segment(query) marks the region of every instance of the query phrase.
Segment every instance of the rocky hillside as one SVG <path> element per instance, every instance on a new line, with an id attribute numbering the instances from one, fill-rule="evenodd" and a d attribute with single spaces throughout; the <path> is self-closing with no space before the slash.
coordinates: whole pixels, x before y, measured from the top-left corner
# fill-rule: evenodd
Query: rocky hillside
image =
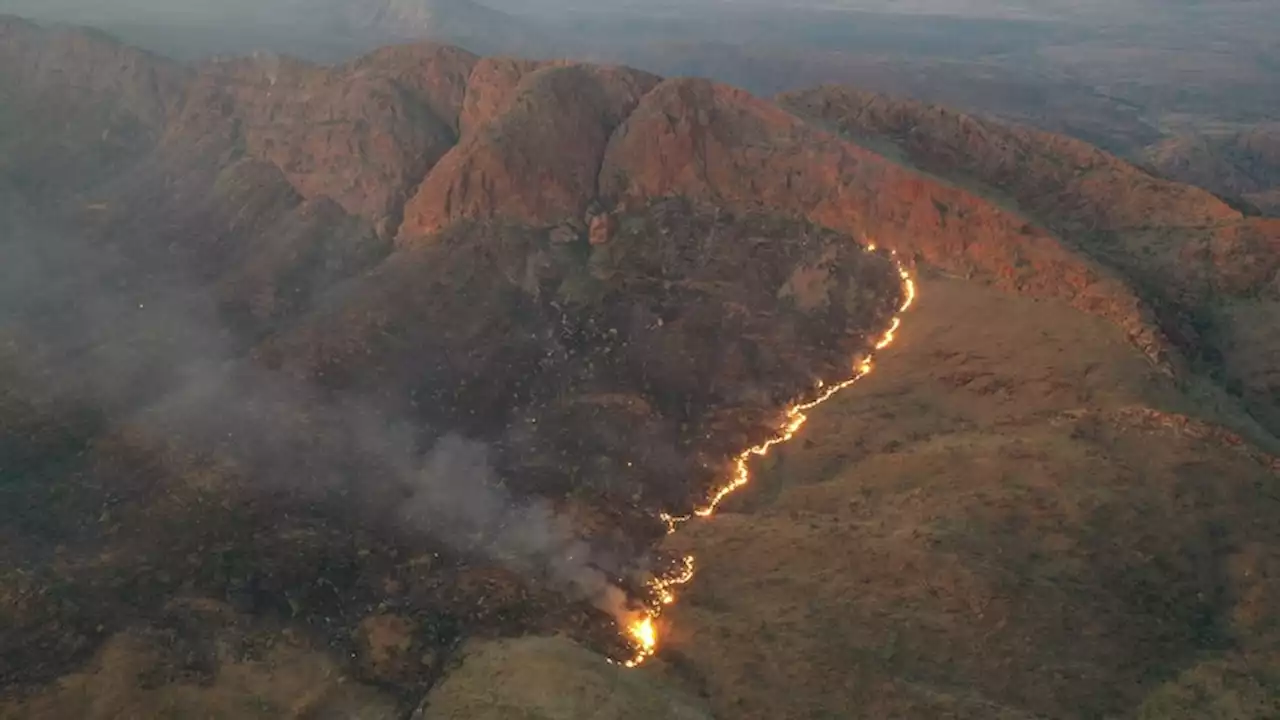
<path id="1" fill-rule="evenodd" d="M 1146 161 L 1167 177 L 1206 188 L 1225 196 L 1243 199 L 1267 215 L 1280 215 L 1280 126 L 1264 125 L 1244 131 L 1217 136 L 1185 135 L 1170 138 L 1147 149 Z"/>
<path id="2" fill-rule="evenodd" d="M 88 186 L 119 172 L 136 157 L 154 147 L 180 97 L 189 72 L 177 64 L 118 43 L 98 33 L 65 29 L 42 31 L 20 19 L 0 16 L 0 165 L 6 177 L 19 181 L 35 195 Z"/>
<path id="3" fill-rule="evenodd" d="M 1269 335 L 1256 332 L 1258 326 L 1269 326 L 1280 298 L 1276 291 L 1280 268 L 1280 222 L 1246 215 L 1207 191 L 1159 178 L 1081 141 L 967 115 L 942 108 L 831 86 L 782 96 L 781 104 L 861 144 L 895 155 L 902 163 L 983 195 L 1053 232 L 1063 244 L 1126 277 L 1155 307 L 1161 328 L 1203 371 L 1215 374 L 1246 401 L 1258 419 L 1276 432 L 1280 418 L 1274 375 L 1260 370 L 1280 349 Z"/>
<path id="4" fill-rule="evenodd" d="M 5 20 L 0 92 L 0 160 L 0 718 L 188 714 L 235 717 L 654 717 L 1269 717 L 1277 707 L 1273 576 L 1280 556 L 1275 358 L 1280 226 L 1239 212 L 1210 193 L 1153 176 L 1081 142 L 837 87 L 766 100 L 718 83 L 580 63 L 481 58 L 448 46 L 406 44 L 331 67 L 263 54 L 184 67 L 99 36 Z M 797 438 L 751 466 L 756 482 L 716 517 L 669 534 L 660 513 L 687 514 L 723 486 L 741 449 L 773 437 L 789 405 L 847 377 L 883 335 L 906 298 L 898 263 L 915 278 L 920 294 L 870 376 L 819 408 Z M 661 652 L 638 671 L 605 663 L 633 652 L 617 621 L 662 601 L 651 580 L 671 575 L 689 553 L 698 573 L 660 620 Z"/>

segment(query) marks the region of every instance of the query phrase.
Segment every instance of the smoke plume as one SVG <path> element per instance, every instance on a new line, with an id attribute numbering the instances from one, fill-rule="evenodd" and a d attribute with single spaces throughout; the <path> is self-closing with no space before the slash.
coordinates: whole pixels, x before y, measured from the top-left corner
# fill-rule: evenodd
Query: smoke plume
<path id="1" fill-rule="evenodd" d="M 514 570 L 543 578 L 619 617 L 624 612 L 625 596 L 598 566 L 602 561 L 549 502 L 518 498 L 501 479 L 484 443 L 438 429 L 424 428 L 386 411 L 375 398 L 335 395 L 245 360 L 245 346 L 220 322 L 213 298 L 179 276 L 156 272 L 144 262 L 67 231 L 36 222 L 27 208 L 0 186 L 0 348 L 6 348 L 0 361 L 16 364 L 18 380 L 27 391 L 101 407 L 109 417 L 190 451 L 214 453 L 233 461 L 266 490 L 285 490 L 302 497 L 342 490 L 378 522 L 407 536 L 424 534 L 466 553 L 479 553 Z"/>

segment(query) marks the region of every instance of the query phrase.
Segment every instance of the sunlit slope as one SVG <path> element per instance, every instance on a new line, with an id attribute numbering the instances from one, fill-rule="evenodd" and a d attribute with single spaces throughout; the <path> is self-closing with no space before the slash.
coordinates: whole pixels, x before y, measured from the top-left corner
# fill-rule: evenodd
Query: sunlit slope
<path id="1" fill-rule="evenodd" d="M 516 640 L 474 643 L 465 649 L 463 664 L 432 695 L 422 712 L 422 720 L 506 720 L 513 718 L 536 720 L 572 720 L 588 717 L 616 720 L 711 720 L 703 702 L 678 690 L 660 678 L 606 664 L 598 657 L 562 638 L 527 638 Z"/>
<path id="2" fill-rule="evenodd" d="M 880 371 L 819 409 L 803 432 L 757 472 L 757 482 L 712 520 L 687 526 L 669 542 L 698 556 L 704 568 L 669 615 L 670 670 L 708 691 L 718 716 L 744 718 L 879 717 L 1097 717 L 1134 713 L 1150 691 L 1206 656 L 1234 656 L 1259 643 L 1260 608 L 1280 590 L 1258 571 L 1280 551 L 1276 462 L 1231 444 L 1239 440 L 1167 411 L 1188 407 L 1110 327 L 1054 303 L 1013 299 L 957 281 L 922 281 L 921 298 L 898 342 L 879 358 Z"/>
<path id="3" fill-rule="evenodd" d="M 1263 369 L 1280 357 L 1280 338 L 1264 329 L 1280 309 L 1280 221 L 1251 216 L 1206 190 L 1161 178 L 1082 141 L 1013 124 L 967 115 L 948 108 L 831 86 L 780 96 L 780 104 L 853 140 L 895 155 L 900 161 L 971 190 L 1018 213 L 1052 232 L 1064 245 L 1123 276 L 1152 307 L 1161 330 L 1200 373 L 1213 377 L 1247 405 L 1256 420 L 1275 434 L 1280 425 L 1276 375 Z M 1261 134 L 1251 141 L 1262 157 L 1268 149 Z M 1166 173 L 1186 181 L 1186 173 Z"/>

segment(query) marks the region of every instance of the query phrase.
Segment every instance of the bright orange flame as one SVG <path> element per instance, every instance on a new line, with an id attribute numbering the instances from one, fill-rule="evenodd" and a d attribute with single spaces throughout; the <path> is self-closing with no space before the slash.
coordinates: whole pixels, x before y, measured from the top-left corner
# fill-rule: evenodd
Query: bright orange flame
<path id="1" fill-rule="evenodd" d="M 628 635 L 636 647 L 636 655 L 625 663 L 626 667 L 636 667 L 652 656 L 656 652 L 658 641 L 654 615 L 646 615 L 629 623 L 627 630 Z"/>
<path id="2" fill-rule="evenodd" d="M 693 515 L 678 517 L 664 512 L 660 516 L 671 534 L 683 523 L 695 516 L 705 518 L 713 516 L 724 499 L 750 482 L 749 459 L 753 456 L 764 456 L 775 446 L 792 439 L 808 420 L 806 412 L 822 404 L 841 391 L 853 385 L 871 372 L 874 367 L 872 354 L 893 344 L 901 325 L 901 315 L 914 304 L 916 297 L 916 284 L 906 267 L 897 259 L 896 252 L 890 251 L 903 284 L 903 302 L 886 331 L 875 344 L 871 353 L 856 362 L 851 378 L 830 386 L 820 381 L 818 385 L 823 391 L 815 399 L 794 405 L 786 411 L 784 422 L 775 437 L 742 451 L 734 460 L 734 472 L 729 482 L 714 492 L 705 505 L 694 510 Z M 656 653 L 659 641 L 655 622 L 661 611 L 659 607 L 626 624 L 625 630 L 636 649 L 636 655 L 624 664 L 628 667 L 637 667 Z M 686 556 L 682 570 L 672 575 L 654 578 L 649 584 L 653 594 L 662 605 L 671 605 L 676 599 L 674 589 L 691 581 L 694 575 L 694 557 Z M 871 243 L 866 246 L 867 251 L 874 252 L 877 245 Z"/>
<path id="3" fill-rule="evenodd" d="M 668 577 L 656 578 L 651 582 L 651 586 L 662 604 L 667 605 L 672 604 L 675 599 L 673 588 L 683 585 L 691 581 L 694 575 L 694 556 L 686 556 L 683 560 L 683 567 L 679 572 Z"/>

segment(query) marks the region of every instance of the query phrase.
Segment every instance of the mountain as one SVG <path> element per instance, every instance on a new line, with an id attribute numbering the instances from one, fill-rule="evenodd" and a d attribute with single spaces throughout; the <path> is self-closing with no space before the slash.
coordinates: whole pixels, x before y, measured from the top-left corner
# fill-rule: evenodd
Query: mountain
<path id="1" fill-rule="evenodd" d="M 97 27 L 164 55 L 188 60 L 269 51 L 327 62 L 344 62 L 387 43 L 413 41 L 450 42 L 484 55 L 574 59 L 625 64 L 660 75 L 708 77 L 766 95 L 832 82 L 940 104 L 971 113 L 988 114 L 1082 139 L 1130 159 L 1138 159 L 1144 148 L 1182 132 L 1210 132 L 1264 122 L 1276 115 L 1276 99 L 1271 90 L 1274 16 L 1262 2 L 1160 4 L 1161 13 L 1144 10 L 1151 3 L 1117 5 L 1071 3 L 1071 14 L 1021 4 L 955 3 L 940 12 L 924 12 L 920 3 L 775 4 L 755 2 L 629 3 L 513 2 L 509 0 L 270 0 L 228 0 L 209 7 L 149 0 L 116 0 L 109 4 L 64 0 L 0 0 L 0 12 Z"/>
<path id="2" fill-rule="evenodd" d="M 1154 168 L 1165 176 L 1212 190 L 1222 195 L 1247 201 L 1264 213 L 1273 216 L 1280 212 L 1280 127 L 1263 125 L 1235 133 L 1220 135 L 1181 135 L 1169 138 L 1148 148 L 1145 159 Z"/>
<path id="3" fill-rule="evenodd" d="M 330 0 L 294 0 L 274 11 L 282 18 L 317 18 L 330 29 L 372 41 L 390 42 L 428 39 L 455 43 L 479 52 L 519 52 L 540 39 L 541 29 L 526 20 L 470 0 L 363 0 L 359 2 L 334 2 Z"/>
<path id="4" fill-rule="evenodd" d="M 1274 433 L 1277 428 L 1274 376 L 1263 369 L 1277 350 L 1276 339 L 1255 329 L 1269 324 L 1278 310 L 1273 290 L 1280 226 L 1275 220 L 1247 216 L 1209 192 L 1155 177 L 1122 160 L 1078 140 L 977 118 L 943 108 L 839 88 L 823 88 L 782 96 L 782 105 L 825 123 L 855 141 L 885 149 L 916 168 L 994 198 L 1051 231 L 1080 254 L 1124 274 L 1154 305 L 1162 330 L 1202 371 L 1217 375 Z"/>
<path id="5" fill-rule="evenodd" d="M 830 85 L 767 99 L 707 79 L 667 78 L 627 67 L 477 56 L 444 44 L 400 44 L 327 67 L 269 53 L 182 65 L 99 34 L 7 18 L 0 25 L 0 312 L 0 718 L 229 716 L 546 717 L 1264 718 L 1275 714 L 1280 552 L 1280 411 L 1275 374 L 1280 228 L 1203 190 L 1154 175 L 1080 140 L 906 100 Z M 604 661 L 634 657 L 636 637 L 620 627 L 657 610 L 658 654 L 636 670 Z M 811 410 L 802 428 L 793 403 L 819 399 L 862 368 L 875 370 Z M 719 495 L 741 467 L 752 480 L 739 494 Z M 795 439 L 747 458 L 782 427 Z"/>
<path id="6" fill-rule="evenodd" d="M 474 33 L 488 27 L 515 23 L 508 15 L 468 0 L 381 0 L 377 2 L 349 6 L 347 11 L 357 27 L 376 28 L 386 32 L 412 37 L 424 34 L 439 35 L 453 32 Z"/>
<path id="7" fill-rule="evenodd" d="M 229 0 L 216 6 L 176 5 L 155 0 L 119 0 L 109 5 L 88 4 L 72 0 L 5 0 L 0 3 L 0 14 L 11 13 L 43 21 L 95 27 L 129 39 L 133 44 L 188 61 L 266 51 L 334 61 L 350 59 L 387 44 L 426 40 L 455 43 L 476 52 L 509 53 L 536 50 L 544 53 L 550 46 L 545 30 L 535 19 L 499 11 L 472 0 L 275 0 L 268 2 Z"/>

